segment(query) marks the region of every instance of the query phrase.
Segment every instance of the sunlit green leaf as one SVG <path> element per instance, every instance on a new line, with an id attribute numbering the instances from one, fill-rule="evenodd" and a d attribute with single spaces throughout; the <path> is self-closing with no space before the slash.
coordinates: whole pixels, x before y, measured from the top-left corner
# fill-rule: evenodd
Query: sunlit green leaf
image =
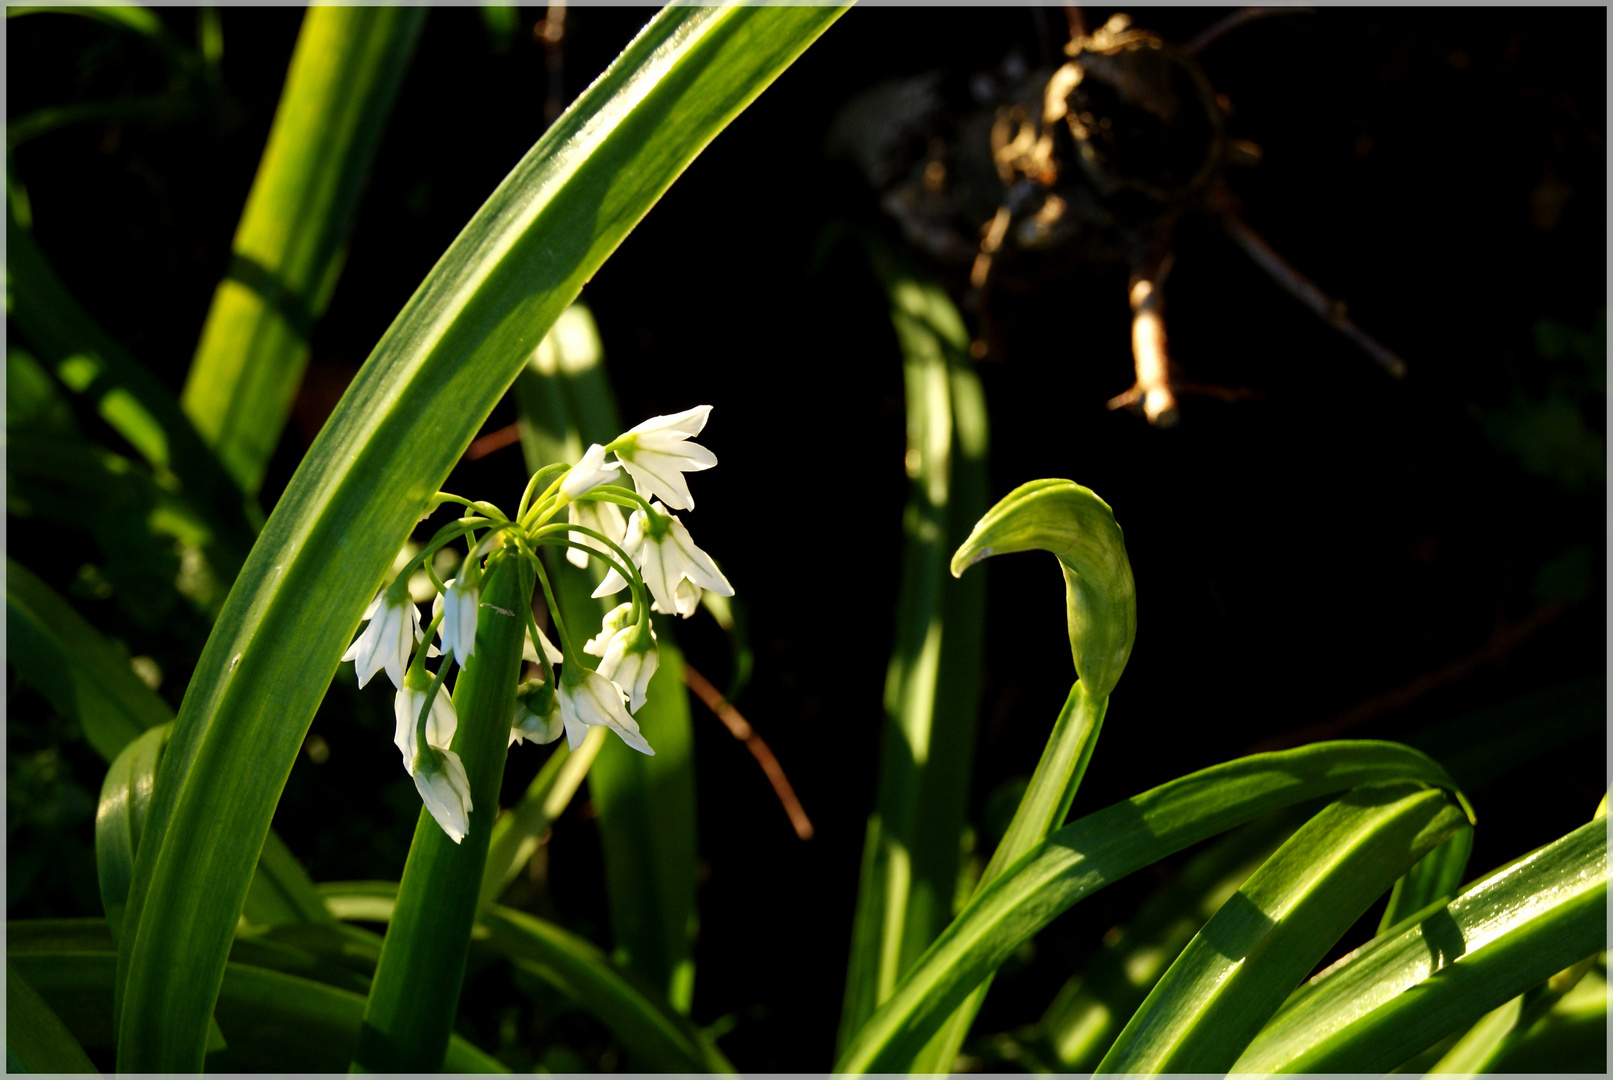
<path id="1" fill-rule="evenodd" d="M 903 519 L 905 538 L 896 622 L 897 638 L 886 677 L 884 729 L 876 806 L 868 824 L 840 1032 L 842 1042 L 855 1032 L 951 917 L 971 771 L 980 674 L 984 575 L 953 582 L 945 572 L 947 559 L 985 508 L 987 430 L 981 390 L 968 360 L 969 339 L 962 320 L 942 287 L 921 277 L 883 245 L 869 241 L 870 256 L 886 295 L 901 351 L 907 407 L 909 495 Z"/>
<path id="2" fill-rule="evenodd" d="M 1582 958 L 1606 947 L 1606 825 L 1597 820 L 1489 875 L 1403 932 L 1375 940 L 1339 961 L 1292 998 L 1235 1063 L 1234 1072 L 1308 1071 L 1381 1073 Z"/>
<path id="3" fill-rule="evenodd" d="M 234 238 L 230 268 L 214 297 L 182 395 L 183 407 L 241 489 L 255 494 L 280 437 L 307 360 L 309 332 L 326 308 L 338 279 L 359 195 L 426 11 L 425 7 L 311 7 L 306 13 L 268 141 Z"/>
<path id="4" fill-rule="evenodd" d="M 1282 752 L 1249 756 L 1190 774 L 1078 820 L 1054 832 L 973 897 L 971 901 L 858 1034 L 836 1065 L 836 1073 L 885 1071 L 888 1062 L 908 1060 L 944 1023 L 953 1010 L 1018 947 L 1064 910 L 1096 890 L 1175 851 L 1278 808 L 1362 785 L 1408 779 L 1449 789 L 1451 782 L 1438 765 L 1410 748 L 1380 742 L 1332 742 Z"/>
<path id="5" fill-rule="evenodd" d="M 1465 811 L 1446 794 L 1411 782 L 1356 789 L 1329 806 L 1289 838 L 1216 913 L 1172 965 L 1122 1031 L 1096 1070 L 1101 1073 L 1219 1072 L 1226 1070 L 1284 999 L 1344 933 L 1408 866 L 1467 823 Z"/>
<path id="6" fill-rule="evenodd" d="M 1120 529 L 1108 504 L 1087 489 L 1068 480 L 1046 479 L 1025 483 L 998 502 L 980 521 L 951 559 L 952 574 L 959 575 L 971 565 L 993 555 L 1032 550 L 1049 551 L 1059 559 L 1066 581 L 1068 630 L 1077 673 L 1094 697 L 1109 695 L 1125 666 L 1136 635 L 1135 585 Z"/>

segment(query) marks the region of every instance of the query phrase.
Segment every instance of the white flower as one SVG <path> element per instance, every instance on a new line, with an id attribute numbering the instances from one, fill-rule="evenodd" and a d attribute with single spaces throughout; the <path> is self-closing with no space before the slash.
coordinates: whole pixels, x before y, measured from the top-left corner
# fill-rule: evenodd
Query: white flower
<path id="1" fill-rule="evenodd" d="M 433 603 L 432 618 L 446 611 L 438 631 L 443 653 L 452 655 L 461 667 L 474 652 L 479 603 L 479 590 L 473 585 L 460 584 L 458 579 L 450 579 L 445 583 L 446 591 L 437 596 Z"/>
<path id="2" fill-rule="evenodd" d="M 563 719 L 557 697 L 553 688 L 543 680 L 528 680 L 519 686 L 516 693 L 509 744 L 530 740 L 540 745 L 556 741 L 564 731 Z"/>
<path id="3" fill-rule="evenodd" d="M 675 613 L 685 618 L 690 617 L 699 606 L 702 598 L 702 590 L 688 579 L 681 579 L 673 592 L 673 599 L 675 607 Z M 651 610 L 665 614 L 674 614 L 662 608 L 659 601 L 651 603 Z"/>
<path id="4" fill-rule="evenodd" d="M 625 709 L 622 691 L 607 678 L 594 671 L 583 669 L 581 675 L 574 677 L 577 681 L 563 681 L 558 693 L 563 722 L 570 747 L 574 750 L 579 746 L 589 725 L 604 725 L 615 731 L 626 744 L 638 751 L 653 756 L 654 751 L 642 736 L 638 725 Z"/>
<path id="5" fill-rule="evenodd" d="M 596 500 L 570 503 L 567 508 L 569 523 L 594 530 L 620 545 L 625 537 L 626 523 L 620 507 L 614 503 Z M 567 534 L 569 539 L 613 558 L 616 554 L 599 541 L 581 532 L 572 531 Z M 575 547 L 567 547 L 566 559 L 578 568 L 587 568 L 589 561 L 587 552 Z"/>
<path id="6" fill-rule="evenodd" d="M 669 614 L 675 611 L 685 617 L 691 616 L 698 605 L 700 588 L 706 588 L 725 596 L 735 595 L 732 586 L 707 554 L 694 543 L 687 529 L 676 516 L 664 513 L 665 507 L 652 502 L 650 516 L 638 509 L 630 518 L 623 546 L 640 569 L 647 587 L 654 598 L 656 609 Z M 613 595 L 627 583 L 612 570 L 593 593 L 594 597 Z M 693 587 L 680 590 L 680 584 L 687 579 Z"/>
<path id="7" fill-rule="evenodd" d="M 554 645 L 541 628 L 537 628 L 537 632 L 545 655 L 551 665 L 560 663 L 563 658 L 562 652 Z M 532 638 L 532 629 L 530 625 L 523 641 L 523 660 L 536 664 L 540 662 L 536 647 Z"/>
<path id="8" fill-rule="evenodd" d="M 560 490 L 564 499 L 573 500 L 600 484 L 616 479 L 621 467 L 617 462 L 606 464 L 604 460 L 605 448 L 599 444 L 592 444 L 577 463 L 569 468 L 562 481 Z"/>
<path id="9" fill-rule="evenodd" d="M 658 655 L 653 628 L 647 623 L 641 624 L 635 623 L 621 629 L 610 638 L 597 672 L 610 680 L 629 697 L 629 712 L 636 713 L 645 703 L 649 684 L 658 667 Z"/>
<path id="10" fill-rule="evenodd" d="M 640 493 L 647 498 L 658 497 L 674 509 L 691 510 L 695 506 L 683 473 L 708 469 L 718 463 L 715 454 L 689 439 L 705 427 L 711 406 L 704 405 L 676 414 L 653 417 L 620 436 L 609 445 L 633 479 Z"/>
<path id="11" fill-rule="evenodd" d="M 395 686 L 403 687 L 404 673 L 414 645 L 423 638 L 418 609 L 404 594 L 400 606 L 394 606 L 388 589 L 383 587 L 361 617 L 369 623 L 341 657 L 343 661 L 354 661 L 359 687 L 365 686 L 375 673 L 384 667 Z"/>
<path id="12" fill-rule="evenodd" d="M 412 669 L 409 677 L 395 695 L 395 744 L 399 748 L 406 769 L 413 771 L 413 765 L 420 751 L 416 732 L 419 715 L 431 686 L 429 673 L 417 679 Z M 445 687 L 440 687 L 432 701 L 426 727 L 426 741 L 429 746 L 444 750 L 450 745 L 457 728 L 457 714 Z"/>
<path id="13" fill-rule="evenodd" d="M 633 606 L 631 602 L 619 605 L 604 616 L 600 632 L 584 644 L 583 651 L 587 654 L 602 658 L 606 655 L 609 643 L 627 624 Z"/>
<path id="14" fill-rule="evenodd" d="M 446 834 L 458 845 L 469 831 L 468 817 L 473 808 L 469 782 L 460 757 L 451 750 L 428 746 L 413 762 L 410 769 L 423 803 Z"/>

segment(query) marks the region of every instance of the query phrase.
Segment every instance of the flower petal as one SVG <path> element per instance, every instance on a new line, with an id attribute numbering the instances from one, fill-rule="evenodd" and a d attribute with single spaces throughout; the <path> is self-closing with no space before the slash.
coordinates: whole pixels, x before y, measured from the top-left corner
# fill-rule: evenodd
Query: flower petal
<path id="1" fill-rule="evenodd" d="M 639 434 L 655 432 L 671 431 L 680 433 L 685 437 L 698 434 L 706 424 L 712 405 L 701 405 L 678 413 L 655 416 L 650 418 L 630 429 L 629 434 Z"/>

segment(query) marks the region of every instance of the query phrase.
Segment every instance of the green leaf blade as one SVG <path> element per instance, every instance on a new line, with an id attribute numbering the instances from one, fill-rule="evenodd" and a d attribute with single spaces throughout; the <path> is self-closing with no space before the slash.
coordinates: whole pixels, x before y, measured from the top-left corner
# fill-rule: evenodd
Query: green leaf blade
<path id="1" fill-rule="evenodd" d="M 1070 906 L 1100 888 L 1175 851 L 1278 808 L 1362 785 L 1406 779 L 1451 790 L 1454 786 L 1439 765 L 1409 748 L 1378 742 L 1337 742 L 1242 758 L 1190 774 L 1071 823 L 1050 835 L 976 895 L 903 981 L 889 1001 L 864 1026 L 837 1063 L 836 1071 L 851 1074 L 884 1071 L 913 1055 L 947 1019 L 951 1012 L 1022 943 Z"/>
<path id="2" fill-rule="evenodd" d="M 308 356 L 308 336 L 333 292 L 360 192 L 425 14 L 425 8 L 313 8 L 306 13 L 265 151 L 234 238 L 230 271 L 215 293 L 180 402 L 241 489 L 256 493 L 284 426 Z"/>
<path id="3" fill-rule="evenodd" d="M 1256 1038 L 1233 1066 L 1236 1072 L 1312 1071 L 1345 1072 L 1383 1071 L 1403 1061 L 1564 968 L 1606 946 L 1606 824 L 1596 820 L 1468 887 L 1462 894 L 1396 935 L 1378 938 L 1312 980 Z"/>
<path id="4" fill-rule="evenodd" d="M 1410 783 L 1358 789 L 1330 805 L 1286 841 L 1199 932 L 1130 1020 L 1096 1070 L 1100 1073 L 1220 1072 L 1227 1069 L 1288 994 L 1338 939 L 1408 866 L 1467 823 L 1465 814 L 1445 792 Z"/>

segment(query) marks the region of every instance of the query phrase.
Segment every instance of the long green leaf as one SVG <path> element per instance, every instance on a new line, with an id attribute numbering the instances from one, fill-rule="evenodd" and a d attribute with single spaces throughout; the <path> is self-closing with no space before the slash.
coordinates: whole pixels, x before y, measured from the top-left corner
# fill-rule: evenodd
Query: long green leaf
<path id="1" fill-rule="evenodd" d="M 1018 947 L 1064 910 L 1096 890 L 1171 853 L 1275 809 L 1367 784 L 1409 780 L 1450 789 L 1451 781 L 1436 763 L 1409 748 L 1382 742 L 1330 742 L 1290 751 L 1248 756 L 1182 777 L 1078 820 L 1054 832 L 978 893 L 913 969 L 887 1003 L 870 1019 L 837 1063 L 836 1073 L 884 1072 L 890 1061 L 906 1061 L 938 1030 L 958 1004 Z"/>
<path id="2" fill-rule="evenodd" d="M 484 908 L 494 903 L 531 859 L 552 824 L 570 803 L 600 749 L 607 740 L 609 729 L 599 726 L 590 729 L 576 752 L 571 752 L 565 742 L 559 742 L 518 803 L 499 816 L 494 825 L 480 895 L 480 906 Z"/>
<path id="3" fill-rule="evenodd" d="M 358 1037 L 365 1000 L 362 995 L 306 978 L 231 960 L 226 966 L 217 1000 L 218 1023 L 228 1037 L 228 1047 L 206 1056 L 211 1071 L 340 1072 L 345 1068 Z M 101 923 L 98 936 L 68 923 L 57 932 L 29 933 L 29 923 L 8 923 L 8 957 L 87 1050 L 111 1050 L 115 1044 L 112 1020 L 116 955 Z M 447 1072 L 505 1072 L 497 1061 L 457 1036 L 453 1037 L 442 1067 Z"/>
<path id="4" fill-rule="evenodd" d="M 601 950 L 555 926 L 509 908 L 495 906 L 486 913 L 484 924 L 489 933 L 486 945 L 522 965 L 570 997 L 613 1032 L 643 1068 L 666 1072 L 733 1073 L 734 1068 L 703 1033 L 661 999 L 640 990 L 615 970 Z"/>
<path id="5" fill-rule="evenodd" d="M 1465 813 L 1445 792 L 1408 783 L 1353 790 L 1302 827 L 1239 889 L 1195 937 L 1130 1020 L 1095 1071 L 1103 1073 L 1224 1072 L 1321 957 L 1406 868 L 1467 823 Z"/>
<path id="6" fill-rule="evenodd" d="M 65 1025 L 8 959 L 6 987 L 6 1071 L 38 1073 L 93 1073 L 98 1071 Z"/>
<path id="7" fill-rule="evenodd" d="M 64 600 L 28 570 L 7 557 L 7 610 L 8 660 L 63 715 L 78 723 L 95 751 L 114 766 L 108 775 L 97 820 L 97 849 L 102 895 L 110 918 L 128 891 L 138 830 L 130 833 L 127 815 L 133 806 L 127 793 L 139 790 L 141 814 L 152 788 L 155 757 L 149 755 L 140 769 L 132 771 L 132 757 L 119 769 L 120 756 L 141 734 L 174 720 L 168 704 L 138 680 L 124 658 Z M 263 925 L 330 920 L 306 873 L 278 836 L 271 832 L 266 837 L 243 911 L 249 922 Z M 103 862 L 103 831 L 109 844 Z"/>
<path id="8" fill-rule="evenodd" d="M 1067 631 L 1078 675 L 1015 815 L 975 888 L 975 895 L 1064 821 L 1092 756 L 1107 708 L 1108 695 L 1120 677 L 1133 645 L 1136 622 L 1135 586 L 1121 531 L 1109 506 L 1088 489 L 1063 479 L 1026 483 L 1003 498 L 980 519 L 950 559 L 953 576 L 991 555 L 1032 550 L 1046 550 L 1058 559 L 1066 582 Z M 992 981 L 989 974 L 970 994 L 907 1068 L 928 1073 L 950 1071 Z"/>
<path id="9" fill-rule="evenodd" d="M 20 227 L 13 212 L 7 212 L 7 313 L 44 362 L 70 390 L 93 404 L 98 414 L 144 458 L 159 478 L 172 477 L 179 483 L 178 495 L 210 528 L 207 553 L 215 571 L 225 582 L 234 577 L 253 541 L 260 512 L 246 500 L 169 391 L 98 325 L 67 291 L 27 230 Z"/>
<path id="10" fill-rule="evenodd" d="M 377 585 L 432 496 L 549 325 L 694 156 L 841 13 L 841 9 L 737 7 L 667 9 L 551 128 L 465 228 L 380 342 L 291 480 L 238 579 L 196 668 L 164 763 L 132 886 L 119 958 L 120 1068 L 135 1071 L 191 1070 L 200 1066 L 207 1018 L 220 985 L 230 937 L 250 879 L 251 866 L 312 716 Z"/>
<path id="11" fill-rule="evenodd" d="M 485 604 L 476 626 L 474 648 L 454 686 L 453 704 L 459 719 L 451 749 L 459 755 L 470 787 L 469 831 L 456 843 L 427 810 L 421 809 L 390 926 L 375 974 L 353 1063 L 356 1072 L 425 1072 L 440 1068 L 454 1021 L 504 769 L 526 625 L 516 613 L 530 608 L 536 578 L 510 547 L 490 558 L 481 594 Z"/>
<path id="12" fill-rule="evenodd" d="M 1314 979 L 1261 1032 L 1232 1067 L 1235 1072 L 1317 1071 L 1330 1072 L 1379 1072 L 1391 1068 L 1581 958 L 1606 947 L 1606 823 L 1596 820 L 1485 878 L 1399 934 L 1377 938 Z"/>
<path id="13" fill-rule="evenodd" d="M 842 1044 L 862 1024 L 952 916 L 972 760 L 980 674 L 984 575 L 952 582 L 945 571 L 947 560 L 985 509 L 986 422 L 978 381 L 969 367 L 967 329 L 942 287 L 922 279 L 880 243 L 869 241 L 870 256 L 886 295 L 902 355 L 907 411 L 907 463 L 911 483 L 903 523 L 905 538 L 897 613 L 897 639 L 887 675 L 880 773 L 875 810 L 869 819 L 840 1031 Z"/>
<path id="14" fill-rule="evenodd" d="M 307 360 L 309 332 L 329 303 L 344 259 L 345 245 L 363 184 L 425 14 L 426 8 L 312 7 L 306 12 L 269 138 L 234 238 L 230 270 L 215 294 L 181 398 L 183 407 L 241 489 L 255 494 L 280 437 Z"/>
<path id="15" fill-rule="evenodd" d="M 629 1052 L 654 1069 L 675 1072 L 733 1072 L 733 1067 L 704 1034 L 654 991 L 643 989 L 594 945 L 558 926 L 507 907 L 492 905 L 481 912 L 477 943 L 514 962 L 572 999 L 607 1027 Z M 341 917 L 384 922 L 392 916 L 397 886 L 389 882 L 329 883 L 319 886 L 333 912 Z"/>
<path id="16" fill-rule="evenodd" d="M 171 721 L 174 715 L 165 702 L 137 679 L 126 658 L 116 653 L 102 635 L 38 577 L 8 556 L 6 562 L 7 618 L 7 658 L 21 677 L 43 694 L 59 714 L 77 723 L 93 749 L 108 762 L 146 729 Z"/>
<path id="17" fill-rule="evenodd" d="M 1026 1041 L 1059 1072 L 1092 1072 L 1123 1026 L 1162 975 L 1199 930 L 1263 862 L 1276 846 L 1304 820 L 1290 810 L 1254 822 L 1217 842 L 1187 863 L 1166 888 L 1150 898 L 1137 912 L 1135 918 L 1106 936 L 1102 948 L 1086 967 L 1066 983 Z"/>
<path id="18" fill-rule="evenodd" d="M 588 774 L 590 795 L 597 809 L 616 957 L 664 993 L 679 1011 L 687 1012 L 692 999 L 697 847 L 692 725 L 675 634 L 666 616 L 654 619 L 661 661 L 636 721 L 657 753 L 649 758 L 612 739 L 601 746 Z M 610 442 L 622 429 L 603 363 L 603 347 L 590 311 L 575 303 L 556 323 L 516 382 L 524 456 L 530 471 L 555 462 L 574 463 L 588 444 Z M 596 562 L 584 570 L 556 558 L 549 565 L 563 619 L 576 631 L 589 635 L 616 599 L 593 599 L 590 594 L 604 573 Z"/>

